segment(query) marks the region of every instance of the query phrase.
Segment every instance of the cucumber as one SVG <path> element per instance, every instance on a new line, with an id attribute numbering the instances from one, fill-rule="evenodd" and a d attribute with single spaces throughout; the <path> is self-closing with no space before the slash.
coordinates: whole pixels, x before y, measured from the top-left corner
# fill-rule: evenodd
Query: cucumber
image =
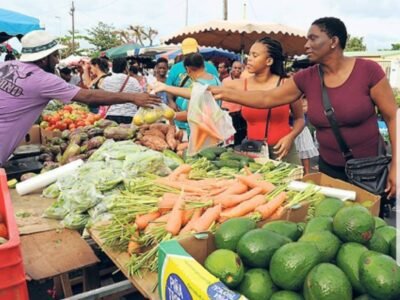
<path id="1" fill-rule="evenodd" d="M 239 170 L 241 167 L 241 162 L 237 160 L 226 160 L 226 159 L 224 160 L 214 161 L 213 164 L 219 168 L 226 167 Z"/>
<path id="2" fill-rule="evenodd" d="M 199 153 L 199 155 L 208 159 L 209 160 L 215 160 L 217 156 L 210 148 L 206 148 L 208 149 L 201 150 Z"/>
<path id="3" fill-rule="evenodd" d="M 227 152 L 227 148 L 221 147 L 210 147 L 205 150 L 207 150 L 211 151 L 217 156 L 221 155 L 222 153 Z"/>
<path id="4" fill-rule="evenodd" d="M 245 160 L 248 162 L 254 162 L 254 159 L 244 155 L 239 154 L 232 152 L 225 152 L 220 155 L 220 159 L 223 160 L 239 160 L 237 161 Z"/>

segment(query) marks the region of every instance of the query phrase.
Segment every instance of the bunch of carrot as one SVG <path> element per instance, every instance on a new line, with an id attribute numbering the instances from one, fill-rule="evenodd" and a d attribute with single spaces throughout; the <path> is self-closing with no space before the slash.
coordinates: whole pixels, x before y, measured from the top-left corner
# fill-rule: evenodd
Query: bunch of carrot
<path id="1" fill-rule="evenodd" d="M 130 202 L 131 208 L 125 211 L 136 211 L 134 218 L 125 218 L 125 222 L 119 222 L 119 226 L 113 220 L 113 225 L 107 230 L 113 230 L 114 234 L 120 229 L 120 236 L 124 239 L 123 243 L 126 247 L 131 256 L 130 262 L 128 266 L 130 274 L 139 274 L 144 268 L 155 272 L 156 264 L 157 246 L 160 242 L 192 233 L 211 231 L 217 224 L 225 221 L 230 218 L 246 216 L 258 221 L 279 218 L 284 211 L 287 198 L 284 186 L 276 186 L 264 180 L 261 174 L 238 175 L 233 179 L 209 179 L 195 180 L 189 179 L 189 174 L 192 168 L 189 164 L 182 164 L 166 177 L 157 177 L 153 182 L 161 196 L 147 200 L 143 199 Z"/>

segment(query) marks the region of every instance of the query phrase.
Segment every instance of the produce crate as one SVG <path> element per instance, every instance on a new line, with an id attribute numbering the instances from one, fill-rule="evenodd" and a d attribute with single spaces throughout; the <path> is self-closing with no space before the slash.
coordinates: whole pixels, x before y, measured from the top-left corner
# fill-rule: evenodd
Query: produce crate
<path id="1" fill-rule="evenodd" d="M 48 140 L 49 140 L 55 137 L 61 137 L 62 132 L 58 130 L 51 131 L 51 130 L 42 129 L 40 130 L 41 136 L 41 142 L 42 144 L 46 144 Z"/>
<path id="2" fill-rule="evenodd" d="M 371 193 L 367 192 L 367 191 L 356 186 L 338 179 L 336 179 L 322 173 L 315 173 L 313 174 L 309 174 L 303 177 L 303 182 L 311 181 L 316 184 L 322 186 L 330 187 L 347 190 L 356 191 L 356 197 L 355 202 L 362 203 L 368 201 L 372 202 L 370 206 L 366 206 L 369 210 L 374 216 L 378 216 L 380 208 L 380 197 Z"/>
<path id="3" fill-rule="evenodd" d="M 41 144 L 41 130 L 39 126 L 40 125 L 33 125 L 29 131 L 25 136 L 23 140 L 20 142 L 19 146 L 24 145 Z"/>
<path id="4" fill-rule="evenodd" d="M 235 292 L 230 290 L 220 281 L 206 270 L 202 265 L 209 254 L 215 250 L 214 237 L 211 233 L 203 233 L 185 238 L 178 241 L 174 240 L 164 242 L 159 245 L 158 256 L 158 278 L 160 299 L 233 299 L 240 300 L 248 299 Z"/>
<path id="5" fill-rule="evenodd" d="M 4 169 L 0 169 L 0 213 L 5 220 L 5 223 L 8 230 L 9 241 L 2 245 L 0 245 L 0 300 L 4 300 L 17 299 L 21 300 L 25 299 L 29 299 L 27 288 L 23 263 L 20 247 L 20 238 L 14 215 L 14 213 L 7 185 L 7 178 Z"/>

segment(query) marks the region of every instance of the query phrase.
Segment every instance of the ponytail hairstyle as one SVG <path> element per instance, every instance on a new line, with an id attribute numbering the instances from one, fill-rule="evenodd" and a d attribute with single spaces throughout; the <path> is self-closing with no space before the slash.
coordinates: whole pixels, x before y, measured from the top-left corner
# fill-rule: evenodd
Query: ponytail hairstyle
<path id="1" fill-rule="evenodd" d="M 270 68 L 272 74 L 278 75 L 280 77 L 287 77 L 287 74 L 284 66 L 286 58 L 283 53 L 283 49 L 279 41 L 273 39 L 268 37 L 264 37 L 264 38 L 258 40 L 255 42 L 263 44 L 267 49 L 269 56 L 273 59 L 273 63 Z"/>

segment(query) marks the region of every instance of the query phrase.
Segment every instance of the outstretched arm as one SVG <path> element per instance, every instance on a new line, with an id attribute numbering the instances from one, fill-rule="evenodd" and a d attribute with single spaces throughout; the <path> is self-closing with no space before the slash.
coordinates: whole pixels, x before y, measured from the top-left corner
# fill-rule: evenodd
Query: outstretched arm
<path id="1" fill-rule="evenodd" d="M 108 92 L 100 89 L 96 90 L 86 89 L 80 89 L 76 96 L 71 100 L 82 102 L 87 104 L 110 105 L 124 103 L 132 103 L 138 106 L 148 107 L 152 107 L 152 105 L 156 105 L 160 104 L 160 100 L 158 96 L 145 93 L 118 93 Z"/>
<path id="2" fill-rule="evenodd" d="M 240 104 L 251 107 L 258 108 L 270 108 L 283 105 L 288 104 L 295 101 L 300 98 L 302 93 L 297 87 L 292 77 L 286 80 L 285 84 L 270 90 L 264 91 L 242 91 L 234 89 L 218 86 L 219 87 L 210 86 L 209 89 L 212 93 L 216 99 L 220 99 L 226 101 Z"/>

